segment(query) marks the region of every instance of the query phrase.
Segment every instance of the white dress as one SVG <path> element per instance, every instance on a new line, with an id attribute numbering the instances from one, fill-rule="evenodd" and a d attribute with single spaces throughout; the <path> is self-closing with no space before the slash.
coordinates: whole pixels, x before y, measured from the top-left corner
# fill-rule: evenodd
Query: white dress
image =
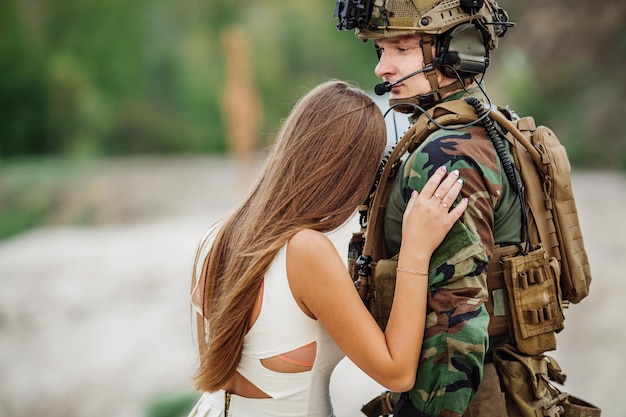
<path id="1" fill-rule="evenodd" d="M 277 254 L 266 274 L 264 280 L 263 299 L 260 314 L 244 340 L 242 355 L 237 371 L 253 384 L 271 397 L 267 399 L 252 399 L 231 395 L 229 417 L 274 417 L 278 416 L 293 417 L 329 417 L 333 416 L 329 393 L 329 385 L 331 373 L 344 355 L 321 324 L 308 316 L 301 310 L 292 294 L 287 277 L 286 268 L 286 244 Z M 260 361 L 265 358 L 271 358 L 307 345 L 313 342 L 317 345 L 314 363 L 310 371 L 294 373 L 283 373 L 270 370 L 264 367 Z M 224 391 L 219 391 L 214 393 L 204 393 L 188 417 L 215 417 L 224 415 Z"/>

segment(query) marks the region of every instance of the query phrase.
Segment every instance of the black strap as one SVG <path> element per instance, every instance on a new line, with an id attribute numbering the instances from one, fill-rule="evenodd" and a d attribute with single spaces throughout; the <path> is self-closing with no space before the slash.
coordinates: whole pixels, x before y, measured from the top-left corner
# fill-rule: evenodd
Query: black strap
<path id="1" fill-rule="evenodd" d="M 393 412 L 393 417 L 431 417 L 417 409 L 411 402 L 409 396 L 408 392 L 403 392 L 400 396 L 394 407 Z"/>

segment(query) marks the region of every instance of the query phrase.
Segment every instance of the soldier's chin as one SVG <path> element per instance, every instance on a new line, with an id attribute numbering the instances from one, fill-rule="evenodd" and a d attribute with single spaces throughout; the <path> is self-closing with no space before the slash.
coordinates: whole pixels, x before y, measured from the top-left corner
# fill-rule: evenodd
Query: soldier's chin
<path id="1" fill-rule="evenodd" d="M 417 104 L 415 98 L 396 98 L 392 96 L 389 99 L 389 104 L 391 108 L 392 106 L 394 111 L 405 114 L 412 114 L 416 112 L 417 108 L 415 104 Z"/>
<path id="2" fill-rule="evenodd" d="M 405 105 L 401 105 L 394 108 L 394 111 L 405 114 L 411 114 L 415 113 L 415 109 L 413 106 Z"/>

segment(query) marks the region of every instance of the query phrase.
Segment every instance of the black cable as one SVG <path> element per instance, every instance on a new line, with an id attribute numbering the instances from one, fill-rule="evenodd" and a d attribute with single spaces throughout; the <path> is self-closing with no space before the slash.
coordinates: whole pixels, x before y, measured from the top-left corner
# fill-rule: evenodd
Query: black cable
<path id="1" fill-rule="evenodd" d="M 391 151 L 386 151 L 381 160 L 369 193 L 362 205 L 365 207 L 369 207 L 372 198 L 375 194 L 377 190 L 381 178 L 385 168 L 391 155 Z M 364 228 L 367 226 L 368 219 L 367 218 L 367 210 L 359 211 L 359 222 L 361 227 Z"/>
<path id="2" fill-rule="evenodd" d="M 498 132 L 493 122 L 490 118 L 486 118 L 483 123 L 488 135 L 493 143 L 495 149 L 501 161 L 509 183 L 514 190 L 523 190 L 523 186 L 517 176 L 511 160 L 508 155 Z M 473 106 L 478 115 L 487 113 L 484 107 L 480 101 L 474 97 L 469 97 L 464 100 L 472 106 Z"/>
<path id="3" fill-rule="evenodd" d="M 466 124 L 446 126 L 439 123 L 422 107 L 414 103 L 405 102 L 401 102 L 393 105 L 384 113 L 384 117 L 386 117 L 388 113 L 396 107 L 401 106 L 412 106 L 415 110 L 420 112 L 429 119 L 429 121 L 440 129 L 447 130 L 454 130 L 461 129 L 472 126 L 482 121 L 488 117 L 488 113 L 479 117 L 475 120 Z"/>
<path id="4" fill-rule="evenodd" d="M 393 105 L 385 111 L 384 116 L 385 119 L 390 111 L 399 106 L 410 106 L 424 115 L 432 123 L 440 129 L 447 130 L 455 130 L 470 127 L 479 123 L 488 118 L 488 112 L 479 115 L 479 117 L 475 120 L 466 124 L 445 126 L 437 122 L 424 108 L 417 104 L 409 102 L 401 102 Z M 491 100 L 481 85 L 485 74 L 483 73 L 479 82 L 475 77 L 474 81 L 485 98 L 487 104 L 487 108 L 491 108 L 492 104 Z M 454 67 L 447 65 L 455 74 L 463 89 L 466 93 L 470 94 L 461 77 L 457 70 Z"/>

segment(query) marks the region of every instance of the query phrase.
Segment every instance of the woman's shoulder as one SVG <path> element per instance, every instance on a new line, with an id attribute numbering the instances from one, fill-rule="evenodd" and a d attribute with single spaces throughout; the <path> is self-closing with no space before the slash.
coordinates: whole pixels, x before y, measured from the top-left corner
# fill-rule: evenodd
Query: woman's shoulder
<path id="1" fill-rule="evenodd" d="M 320 302 L 328 297 L 327 290 L 333 288 L 338 278 L 343 274 L 347 275 L 347 270 L 344 263 L 331 240 L 323 233 L 315 230 L 305 229 L 297 232 L 290 240 L 287 245 L 286 263 L 289 282 L 294 297 L 304 312 L 312 318 L 318 317 L 311 310 L 312 306 L 319 306 Z"/>
<path id="2" fill-rule="evenodd" d="M 287 254 L 288 258 L 299 263 L 306 264 L 325 262 L 333 257 L 339 257 L 336 249 L 333 243 L 325 233 L 309 229 L 304 229 L 297 232 L 289 241 L 287 245 Z"/>
<path id="3" fill-rule="evenodd" d="M 333 245 L 331 241 L 324 233 L 310 229 L 302 229 L 294 234 L 288 242 L 288 250 L 291 252 L 306 252 L 323 250 L 328 249 L 332 249 Z"/>

